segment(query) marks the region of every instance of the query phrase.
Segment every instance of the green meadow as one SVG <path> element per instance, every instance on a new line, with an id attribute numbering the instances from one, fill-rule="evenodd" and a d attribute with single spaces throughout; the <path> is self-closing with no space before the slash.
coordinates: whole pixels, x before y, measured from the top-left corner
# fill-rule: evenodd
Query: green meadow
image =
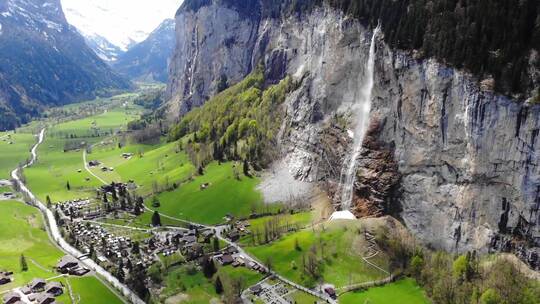
<path id="1" fill-rule="evenodd" d="M 393 283 L 388 284 L 384 286 L 371 288 L 366 291 L 361 291 L 346 293 L 339 297 L 340 303 L 345 304 L 364 304 L 362 303 L 379 304 L 395 303 L 406 304 L 426 304 L 431 303 L 426 296 L 422 288 L 418 286 L 414 280 L 409 278 L 406 278 Z"/>
<path id="2" fill-rule="evenodd" d="M 219 164 L 217 162 L 213 162 L 205 168 L 204 176 L 195 176 L 192 181 L 186 183 L 181 185 L 174 191 L 161 193 L 158 197 L 162 207 L 156 209 L 161 213 L 194 222 L 198 222 L 206 224 L 215 224 L 223 222 L 223 218 L 229 214 L 240 217 L 245 217 L 263 206 L 261 194 L 257 191 L 256 187 L 259 182 L 258 177 L 246 177 L 241 175 L 239 180 L 236 179 L 233 171 L 233 166 L 240 166 L 231 162 Z M 202 190 L 200 186 L 207 183 L 209 184 L 207 189 Z M 152 205 L 149 200 L 146 205 Z"/>
<path id="3" fill-rule="evenodd" d="M 270 265 L 277 272 L 291 280 L 309 287 L 313 287 L 317 284 L 317 280 L 303 270 L 303 266 L 310 257 L 317 261 L 317 272 L 324 282 L 332 284 L 339 288 L 347 285 L 381 279 L 386 276 L 383 272 L 365 263 L 361 257 L 367 247 L 357 222 L 342 221 L 344 222 L 333 222 L 324 227 L 320 225 L 316 227 L 302 230 L 285 236 L 280 239 L 269 244 L 251 247 L 245 247 L 247 251 L 255 256 L 262 262 Z M 384 254 L 381 253 L 370 261 L 383 268 L 387 269 L 387 260 Z"/>
<path id="4" fill-rule="evenodd" d="M 0 133 L 0 179 L 9 179 L 11 171 L 16 168 L 19 163 L 23 162 L 30 157 L 30 150 L 32 146 L 36 141 L 35 136 L 29 133 L 11 133 Z M 7 138 L 9 134 L 10 138 Z"/>
<path id="5" fill-rule="evenodd" d="M 44 225 L 42 217 L 38 210 L 34 208 L 17 201 L 2 201 L 0 204 L 0 214 L 4 215 L 0 223 L 0 270 L 14 271 L 14 282 L 0 287 L 0 291 L 8 290 L 26 283 L 37 277 L 46 279 L 57 275 L 53 270 L 54 266 L 63 255 L 61 251 L 50 242 L 47 233 L 44 229 Z M 21 254 L 25 255 L 28 266 L 28 271 L 22 273 L 21 269 L 20 258 Z"/>
<path id="6" fill-rule="evenodd" d="M 81 278 L 69 278 L 69 285 L 71 286 L 74 296 L 76 300 L 81 299 L 78 303 L 87 304 L 122 304 L 123 302 L 108 288 L 95 277 L 83 277 Z"/>
<path id="7" fill-rule="evenodd" d="M 169 300 L 165 303 L 179 303 L 202 304 L 212 303 L 212 301 L 215 301 L 221 297 L 215 291 L 214 281 L 218 276 L 225 287 L 231 284 L 233 280 L 240 283 L 243 289 L 253 285 L 264 278 L 261 274 L 242 267 L 234 268 L 231 266 L 219 267 L 218 272 L 214 275 L 212 279 L 207 279 L 200 270 L 195 272 L 189 271 L 189 266 L 183 265 L 169 270 L 164 276 L 165 288 L 160 296 Z M 221 303 L 220 301 L 215 303 Z"/>
<path id="8" fill-rule="evenodd" d="M 194 168 L 188 159 L 185 153 L 178 149 L 176 143 L 167 143 L 160 145 L 142 145 L 130 144 L 120 149 L 115 145 L 110 145 L 94 148 L 91 154 L 87 155 L 87 160 L 97 160 L 101 162 L 103 167 L 114 168 L 114 171 L 103 172 L 98 168 L 92 168 L 92 172 L 107 182 L 117 181 L 126 181 L 133 180 L 137 185 L 139 194 L 143 195 L 147 195 L 153 192 L 152 184 L 155 183 L 166 188 L 166 184 L 181 183 L 194 173 Z M 123 158 L 122 153 L 133 153 L 132 157 L 128 159 Z"/>
<path id="9" fill-rule="evenodd" d="M 102 114 L 79 120 L 59 124 L 48 129 L 44 142 L 38 149 L 38 161 L 31 167 L 24 171 L 30 189 L 40 198 L 43 202 L 48 194 L 53 202 L 55 202 L 78 198 L 91 197 L 95 196 L 95 190 L 101 183 L 84 169 L 83 153 L 80 149 L 64 152 L 67 142 L 85 142 L 90 143 L 102 140 L 112 132 L 124 128 L 128 121 L 137 117 L 120 110 L 112 110 Z M 70 185 L 70 190 L 66 189 L 68 181 Z"/>

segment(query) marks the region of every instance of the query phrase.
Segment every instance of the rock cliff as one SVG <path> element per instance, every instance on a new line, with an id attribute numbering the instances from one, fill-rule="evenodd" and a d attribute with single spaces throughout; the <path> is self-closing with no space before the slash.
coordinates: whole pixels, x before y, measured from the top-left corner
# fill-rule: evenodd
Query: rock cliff
<path id="1" fill-rule="evenodd" d="M 538 147 L 540 107 L 518 102 L 492 92 L 486 83 L 481 84 L 473 75 L 444 65 L 432 59 L 417 59 L 414 53 L 390 49 L 383 34 L 377 40 L 374 87 L 371 120 L 376 123 L 366 138 L 359 170 L 356 214 L 393 212 L 427 245 L 452 251 L 480 250 L 484 252 L 495 249 L 515 252 L 537 268 L 540 243 L 540 177 Z M 286 102 L 286 119 L 280 133 L 283 159 L 288 165 L 288 173 L 298 180 L 314 183 L 327 182 L 335 184 L 339 181 L 339 168 L 348 143 L 346 128 L 351 124 L 349 113 L 355 102 L 368 54 L 371 30 L 339 11 L 324 5 L 300 13 L 270 14 L 246 14 L 236 6 L 222 4 L 228 1 L 206 1 L 191 9 L 180 9 L 177 15 L 177 47 L 171 65 L 169 87 L 171 116 L 176 116 L 204 103 L 207 98 L 216 92 L 218 82 L 225 77 L 230 84 L 239 81 L 259 62 L 265 63 L 267 80 L 271 82 L 291 74 L 300 84 L 298 89 L 290 94 Z M 341 129 L 336 121 L 343 121 Z"/>

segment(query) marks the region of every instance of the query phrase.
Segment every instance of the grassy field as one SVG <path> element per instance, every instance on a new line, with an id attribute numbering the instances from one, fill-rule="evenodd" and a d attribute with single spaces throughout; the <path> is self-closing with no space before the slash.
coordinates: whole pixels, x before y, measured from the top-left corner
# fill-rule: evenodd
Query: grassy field
<path id="1" fill-rule="evenodd" d="M 426 304 L 430 303 L 421 287 L 418 286 L 414 280 L 408 278 L 380 287 L 371 288 L 366 291 L 353 292 L 342 295 L 339 299 L 340 303 L 345 304 L 361 304 L 365 303 L 376 304 L 397 303 L 404 304 Z"/>
<path id="2" fill-rule="evenodd" d="M 97 179 L 84 170 L 84 165 L 82 156 L 83 152 L 79 150 L 64 152 L 66 142 L 71 141 L 86 142 L 99 141 L 109 134 L 109 130 L 124 128 L 126 122 L 136 117 L 120 110 L 116 110 L 84 119 L 63 123 L 53 127 L 48 131 L 44 142 L 38 149 L 38 160 L 36 164 L 24 171 L 30 189 L 44 202 L 46 195 L 50 195 L 52 202 L 63 201 L 70 199 L 89 197 L 95 196 L 95 188 L 102 184 Z M 108 130 L 104 133 L 89 133 L 92 128 L 99 128 L 95 130 Z M 72 133 L 78 138 L 69 138 Z M 72 190 L 67 189 L 68 181 Z"/>
<path id="3" fill-rule="evenodd" d="M 81 299 L 78 303 L 89 304 L 122 304 L 123 302 L 110 290 L 100 282 L 97 278 L 93 277 L 85 277 L 81 278 L 69 278 L 69 283 L 73 291 L 75 299 Z"/>
<path id="4" fill-rule="evenodd" d="M 14 287 L 22 285 L 37 277 L 43 278 L 47 278 L 56 276 L 52 269 L 63 255 L 49 240 L 47 234 L 44 230 L 44 226 L 42 218 L 37 210 L 20 202 L 12 201 L 4 201 L 0 203 L 0 212 L 3 216 L 0 222 L 0 269 L 8 270 L 14 272 L 14 282 L 0 287 L 0 291 L 8 290 Z M 25 255 L 28 266 L 28 271 L 21 273 L 20 260 L 21 253 Z"/>
<path id="5" fill-rule="evenodd" d="M 177 189 L 171 192 L 164 192 L 158 196 L 161 206 L 158 210 L 162 213 L 171 216 L 197 222 L 208 224 L 214 224 L 223 222 L 223 218 L 228 214 L 236 216 L 247 216 L 259 208 L 263 206 L 261 194 L 255 189 L 259 181 L 257 177 L 249 178 L 242 175 L 240 181 L 234 178 L 233 167 L 235 164 L 230 162 L 221 164 L 214 162 L 207 167 L 203 176 L 196 176 L 193 181 L 183 184 Z M 209 183 L 209 187 L 201 191 L 200 186 L 205 183 Z"/>
<path id="6" fill-rule="evenodd" d="M 232 266 L 220 267 L 212 280 L 207 279 L 200 271 L 196 272 L 189 272 L 187 265 L 181 265 L 168 272 L 165 276 L 165 289 L 160 295 L 172 303 L 208 304 L 219 299 L 220 295 L 216 294 L 213 282 L 218 275 L 225 287 L 233 280 L 239 280 L 244 289 L 260 281 L 263 277 L 262 275 L 242 267 L 234 268 Z M 219 300 L 217 303 L 221 303 Z"/>
<path id="7" fill-rule="evenodd" d="M 194 167 L 187 158 L 186 154 L 178 149 L 176 143 L 168 143 L 160 145 L 135 145 L 131 144 L 119 149 L 116 145 L 112 145 L 97 147 L 93 149 L 92 154 L 87 155 L 89 160 L 97 160 L 107 167 L 113 167 L 115 171 L 103 172 L 98 168 L 93 168 L 92 171 L 101 178 L 108 182 L 115 181 L 126 181 L 133 180 L 137 184 L 139 194 L 146 195 L 152 193 L 153 189 L 152 185 L 155 181 L 160 187 L 166 187 L 166 184 L 179 183 L 185 180 L 195 172 Z M 129 159 L 124 159 L 121 153 L 133 153 L 134 155 Z"/>
<path id="8" fill-rule="evenodd" d="M 251 232 L 251 234 L 245 235 L 240 238 L 239 243 L 243 245 L 247 245 L 254 244 L 253 241 L 254 235 L 260 235 L 264 233 L 265 226 L 272 222 L 273 223 L 277 222 L 279 227 L 283 227 L 284 230 L 288 230 L 288 228 L 301 229 L 306 227 L 312 224 L 313 212 L 309 211 L 305 212 L 300 212 L 292 214 L 288 213 L 281 214 L 270 216 L 266 216 L 254 219 L 247 220 L 250 225 L 249 229 Z"/>
<path id="9" fill-rule="evenodd" d="M 303 230 L 286 236 L 277 241 L 263 246 L 247 247 L 247 251 L 254 255 L 263 263 L 271 263 L 273 269 L 284 276 L 296 282 L 312 287 L 316 285 L 317 281 L 303 270 L 304 260 L 308 260 L 309 256 L 313 256 L 318 261 L 319 273 L 324 282 L 340 287 L 353 283 L 359 283 L 384 278 L 385 274 L 364 262 L 361 257 L 367 246 L 359 229 L 358 222 L 344 222 L 333 222 L 327 227 L 318 226 L 317 228 Z M 384 254 L 380 254 L 370 261 L 386 269 L 387 262 Z"/>
<path id="10" fill-rule="evenodd" d="M 10 178 L 10 172 L 17 167 L 18 164 L 30 157 L 30 149 L 36 140 L 33 134 L 25 133 L 11 133 L 4 133 L 0 134 L 0 179 L 6 179 Z M 7 137 L 9 134 L 10 138 Z M 8 143 L 12 142 L 12 144 Z"/>

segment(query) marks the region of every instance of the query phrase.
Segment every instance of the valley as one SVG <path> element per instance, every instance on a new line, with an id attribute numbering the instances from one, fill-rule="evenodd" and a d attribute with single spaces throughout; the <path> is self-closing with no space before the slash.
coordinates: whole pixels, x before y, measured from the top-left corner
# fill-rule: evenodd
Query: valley
<path id="1" fill-rule="evenodd" d="M 0 0 L 0 304 L 540 304 L 540 87 L 540 2 L 532 0 L 479 1 L 437 0 L 160 0 L 152 1 Z"/>

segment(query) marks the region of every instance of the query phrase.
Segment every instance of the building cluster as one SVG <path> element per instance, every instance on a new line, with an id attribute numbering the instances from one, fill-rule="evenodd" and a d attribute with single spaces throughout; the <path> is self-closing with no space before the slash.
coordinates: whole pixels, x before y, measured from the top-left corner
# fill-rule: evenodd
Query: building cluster
<path id="1" fill-rule="evenodd" d="M 58 262 L 57 267 L 57 269 L 60 273 L 73 275 L 80 276 L 84 275 L 89 272 L 89 269 L 80 264 L 79 261 L 71 256 L 65 256 Z"/>
<path id="2" fill-rule="evenodd" d="M 129 255 L 129 250 L 133 245 L 130 238 L 122 236 L 116 236 L 110 233 L 100 225 L 81 222 L 75 222 L 68 226 L 68 232 L 74 239 L 76 246 L 81 249 L 83 253 L 90 254 L 94 251 L 98 257 L 116 257 L 118 258 Z"/>
<path id="3" fill-rule="evenodd" d="M 13 272 L 7 271 L 0 271 L 0 285 L 4 285 L 10 283 L 12 280 Z"/>
<path id="4" fill-rule="evenodd" d="M 56 204 L 56 206 L 66 217 L 75 218 L 80 218 L 85 216 L 90 213 L 96 212 L 96 210 L 100 208 L 92 204 L 90 199 L 74 199 L 76 200 L 71 200 L 63 202 Z"/>
<path id="5" fill-rule="evenodd" d="M 240 253 L 234 246 L 229 246 L 225 248 L 214 254 L 212 258 L 215 262 L 220 264 L 224 266 L 230 265 L 233 267 L 245 267 L 254 271 L 264 274 L 268 273 L 265 268 L 260 266 L 259 264 L 247 258 Z"/>
<path id="6" fill-rule="evenodd" d="M 3 304 L 16 304 L 20 303 L 37 304 L 52 304 L 57 303 L 56 298 L 64 293 L 64 286 L 59 282 L 53 281 L 47 282 L 45 279 L 35 278 L 27 285 L 18 290 L 9 292 L 3 295 Z"/>

